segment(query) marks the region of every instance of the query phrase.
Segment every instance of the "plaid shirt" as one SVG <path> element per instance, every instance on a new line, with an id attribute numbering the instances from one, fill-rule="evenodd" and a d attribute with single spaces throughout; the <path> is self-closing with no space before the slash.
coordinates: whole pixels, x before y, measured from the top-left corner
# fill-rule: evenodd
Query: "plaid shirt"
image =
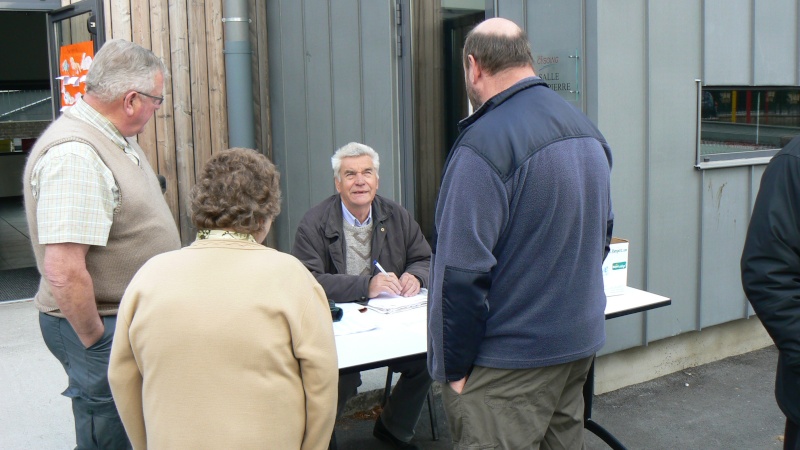
<path id="1" fill-rule="evenodd" d="M 92 147 L 80 142 L 67 142 L 51 147 L 37 162 L 32 172 L 31 179 L 32 194 L 37 200 L 37 215 L 39 244 L 72 243 L 106 246 L 115 211 L 119 205 L 119 190 L 112 173 Z M 73 116 L 97 128 L 126 154 L 134 164 L 141 164 L 137 154 L 112 123 L 80 99 L 70 110 Z"/>

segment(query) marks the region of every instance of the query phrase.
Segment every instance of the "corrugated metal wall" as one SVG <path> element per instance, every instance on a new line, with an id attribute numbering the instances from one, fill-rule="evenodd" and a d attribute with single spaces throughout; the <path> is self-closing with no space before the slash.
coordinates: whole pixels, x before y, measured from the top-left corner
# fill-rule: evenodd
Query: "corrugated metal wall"
<path id="1" fill-rule="evenodd" d="M 275 0 L 267 3 L 269 48 L 272 131 L 274 160 L 282 172 L 281 184 L 284 200 L 281 213 L 273 226 L 277 237 L 277 248 L 286 251 L 290 249 L 298 222 L 309 208 L 335 192 L 329 158 L 336 148 L 351 141 L 358 141 L 373 147 L 381 156 L 379 194 L 399 201 L 399 141 L 398 60 L 396 49 L 395 2 L 391 0 L 350 0 L 321 2 L 308 0 Z"/>
<path id="2" fill-rule="evenodd" d="M 751 0 L 678 0 L 667 2 L 648 0 L 499 0 L 487 3 L 496 15 L 514 20 L 528 31 L 535 53 L 577 47 L 581 56 L 579 105 L 596 122 L 615 150 L 612 186 L 616 218 L 615 235 L 630 239 L 629 285 L 671 297 L 672 306 L 607 322 L 608 340 L 604 354 L 753 315 L 741 290 L 738 263 L 751 208 L 764 166 L 750 166 L 700 171 L 694 168 L 697 119 L 696 78 L 706 85 L 800 85 L 798 30 L 800 24 L 798 0 L 775 0 L 768 3 Z M 355 0 L 322 2 L 278 0 L 268 3 L 271 104 L 274 158 L 283 173 L 284 206 L 275 226 L 280 250 L 289 250 L 298 221 L 309 207 L 334 191 L 328 158 L 336 147 L 355 139 L 373 146 L 382 156 L 380 193 L 397 200 L 400 190 L 400 109 L 394 1 Z"/>
<path id="3" fill-rule="evenodd" d="M 611 143 L 614 153 L 612 184 L 616 220 L 615 235 L 630 239 L 629 285 L 671 297 L 672 306 L 607 322 L 608 340 L 603 354 L 753 315 L 741 289 L 738 263 L 752 206 L 764 166 L 750 166 L 700 171 L 694 168 L 697 119 L 696 78 L 706 85 L 800 85 L 798 30 L 800 8 L 797 0 L 758 2 L 754 0 L 678 0 L 667 2 L 648 0 L 584 0 L 585 24 L 585 109 Z M 575 14 L 560 2 L 499 0 L 496 15 L 510 18 L 526 28 L 536 52 L 537 43 L 574 39 Z M 541 23 L 557 23 L 565 30 L 542 27 Z M 547 22 L 533 20 L 530 16 L 547 15 Z"/>

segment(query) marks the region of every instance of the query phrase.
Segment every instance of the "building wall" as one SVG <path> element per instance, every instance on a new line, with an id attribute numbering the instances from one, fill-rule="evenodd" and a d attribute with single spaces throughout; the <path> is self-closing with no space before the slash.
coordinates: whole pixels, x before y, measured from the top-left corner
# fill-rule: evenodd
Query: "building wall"
<path id="1" fill-rule="evenodd" d="M 562 42 L 571 42 L 583 29 L 582 100 L 580 104 L 608 139 L 613 149 L 612 191 L 615 214 L 615 235 L 630 240 L 628 285 L 671 297 L 672 306 L 609 321 L 605 354 L 754 315 L 741 289 L 739 261 L 751 210 L 764 168 L 763 164 L 707 170 L 695 170 L 698 117 L 697 84 L 714 86 L 800 85 L 798 30 L 800 19 L 798 0 L 779 0 L 767 3 L 748 0 L 679 0 L 667 2 L 648 0 L 582 0 L 571 2 L 498 0 L 495 4 L 496 15 L 514 20 L 527 31 L 535 54 Z"/>
<path id="2" fill-rule="evenodd" d="M 353 0 L 326 2 L 275 0 L 267 3 L 270 64 L 270 75 L 273 151 L 275 162 L 281 170 L 282 210 L 273 227 L 277 236 L 277 248 L 286 251 L 290 249 L 298 222 L 309 208 L 335 192 L 330 157 L 337 148 L 351 141 L 362 142 L 374 148 L 381 157 L 379 194 L 400 201 L 400 107 L 398 97 L 399 81 L 394 0 Z"/>
<path id="3" fill-rule="evenodd" d="M 753 316 L 740 287 L 738 262 L 750 213 L 764 167 L 758 165 L 705 170 L 694 169 L 697 122 L 697 79 L 704 85 L 800 85 L 800 7 L 797 0 L 774 0 L 768 3 L 751 0 L 678 0 L 667 2 L 648 0 L 578 0 L 562 2 L 497 0 L 495 14 L 515 20 L 529 33 L 535 51 L 576 47 L 583 59 L 579 64 L 580 95 L 574 103 L 585 110 L 611 143 L 614 153 L 612 181 L 616 235 L 630 240 L 629 285 L 670 297 L 672 306 L 609 321 L 606 354 Z M 252 2 L 257 140 L 262 151 L 272 155 L 282 172 L 283 210 L 273 229 L 278 249 L 289 250 L 297 224 L 306 210 L 334 191 L 328 158 L 337 147 L 354 140 L 374 146 L 382 158 L 380 194 L 400 200 L 402 141 L 400 127 L 399 60 L 396 50 L 395 1 L 351 0 L 332 2 L 285 0 Z M 184 202 L 197 170 L 212 153 L 228 146 L 220 2 L 193 0 L 104 0 L 108 36 L 131 39 L 153 49 L 171 67 L 166 102 L 140 140 L 155 168 L 169 179 L 168 200 L 186 240 L 189 233 Z"/>
<path id="4" fill-rule="evenodd" d="M 702 2 L 687 0 L 664 2 L 645 0 L 587 0 L 587 78 L 590 84 L 586 112 L 594 119 L 614 149 L 612 188 L 616 218 L 614 234 L 630 239 L 629 285 L 671 297 L 672 306 L 609 322 L 606 353 L 744 318 L 753 314 L 740 286 L 739 261 L 751 210 L 764 166 L 752 165 L 720 169 L 700 170 L 694 169 L 697 125 L 697 79 L 704 85 L 798 85 L 798 1 L 769 2 L 707 0 Z"/>
<path id="5" fill-rule="evenodd" d="M 616 218 L 614 235 L 630 239 L 629 285 L 673 298 L 671 307 L 609 321 L 606 354 L 753 315 L 740 287 L 738 261 L 763 165 L 701 170 L 694 169 L 697 120 L 697 79 L 704 85 L 800 85 L 799 1 L 779 0 L 766 4 L 749 0 L 677 0 L 669 3 L 650 0 L 589 0 L 562 2 L 550 9 L 543 0 L 500 1 L 495 12 L 518 21 L 529 33 L 535 50 L 565 42 L 579 47 L 583 60 L 580 64 L 581 96 L 577 103 L 597 123 L 615 150 L 612 185 Z M 381 194 L 400 200 L 402 140 L 400 131 L 399 68 L 393 0 L 327 2 L 278 0 L 265 3 L 251 1 L 257 110 L 258 138 L 263 151 L 271 153 L 282 172 L 283 211 L 273 228 L 278 249 L 289 250 L 298 221 L 307 209 L 334 191 L 328 158 L 337 147 L 354 140 L 372 145 L 382 156 Z M 139 139 L 155 168 L 168 178 L 168 200 L 187 237 L 184 199 L 194 181 L 195 172 L 212 153 L 227 146 L 227 134 L 221 16 L 219 2 L 105 0 L 108 36 L 129 38 L 151 48 L 166 60 L 171 72 L 165 104 Z M 547 27 L 548 23 L 563 23 L 564 27 Z M 265 69 L 267 56 L 271 59 L 269 73 Z"/>
<path id="6" fill-rule="evenodd" d="M 196 174 L 213 154 L 228 147 L 228 132 L 222 16 L 223 10 L 222 1 L 188 0 L 102 0 L 106 27 L 106 39 L 119 38 L 130 40 L 152 50 L 164 60 L 170 73 L 165 90 L 165 102 L 137 139 L 153 168 L 167 179 L 167 201 L 179 226 L 184 245 L 194 240 L 193 231 L 187 212 L 187 204 Z M 264 1 L 249 0 L 249 10 L 253 63 L 252 67 L 255 110 L 256 145 L 261 152 L 270 155 L 268 101 L 266 22 Z M 70 4 L 71 0 L 62 0 L 63 5 Z"/>
<path id="7" fill-rule="evenodd" d="M 703 85 L 800 85 L 799 0 L 776 0 L 767 4 L 750 0 L 676 0 L 668 3 L 650 0 L 499 0 L 487 3 L 491 14 L 516 20 L 529 34 L 535 55 L 560 55 L 561 63 L 578 55 L 575 92 L 559 92 L 593 119 L 613 147 L 612 193 L 616 219 L 614 235 L 631 240 L 628 285 L 671 297 L 670 307 L 616 319 L 607 324 L 608 340 L 603 352 L 609 353 L 752 316 L 752 312 L 741 289 L 738 263 L 751 209 L 764 167 L 759 165 L 703 170 L 694 169 L 697 137 L 698 81 Z M 283 174 L 284 209 L 276 224 L 278 249 L 289 250 L 296 226 L 307 209 L 334 192 L 328 157 L 339 146 L 354 139 L 371 145 L 382 155 L 381 194 L 400 200 L 402 140 L 399 124 L 404 106 L 397 94 L 400 64 L 395 48 L 394 1 L 351 0 L 321 4 L 304 1 L 277 0 L 267 4 L 274 157 Z M 435 8 L 417 8 L 418 21 L 437 12 Z M 425 63 L 414 61 L 418 76 Z M 416 89 L 425 88 L 425 81 L 415 80 Z M 425 110 L 416 104 L 415 114 Z"/>

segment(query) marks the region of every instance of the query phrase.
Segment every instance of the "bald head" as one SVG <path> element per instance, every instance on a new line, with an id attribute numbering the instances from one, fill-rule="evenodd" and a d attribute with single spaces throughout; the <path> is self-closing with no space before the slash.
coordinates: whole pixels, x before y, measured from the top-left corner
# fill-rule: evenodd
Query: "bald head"
<path id="1" fill-rule="evenodd" d="M 531 49 L 526 35 L 521 28 L 511 21 L 503 18 L 491 18 L 480 23 L 473 30 L 468 33 L 465 43 L 463 56 L 465 69 L 468 65 L 468 57 L 471 55 L 476 63 L 481 66 L 483 70 L 492 75 L 507 69 L 523 67 L 532 69 L 533 63 Z"/>
<path id="2" fill-rule="evenodd" d="M 524 33 L 521 28 L 512 21 L 502 18 L 490 18 L 480 23 L 474 28 L 474 32 L 485 34 L 493 34 L 499 36 L 504 36 L 510 38 L 514 38 L 519 36 Z"/>

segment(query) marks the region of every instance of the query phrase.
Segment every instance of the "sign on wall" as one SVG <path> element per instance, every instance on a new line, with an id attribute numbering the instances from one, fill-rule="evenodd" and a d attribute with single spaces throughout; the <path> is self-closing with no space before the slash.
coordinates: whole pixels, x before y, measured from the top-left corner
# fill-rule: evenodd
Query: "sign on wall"
<path id="1" fill-rule="evenodd" d="M 553 90 L 557 92 L 566 100 L 571 102 L 575 102 L 579 101 L 580 90 L 579 87 L 579 58 L 576 49 L 571 51 L 567 50 L 561 51 L 551 51 L 543 53 L 537 53 L 533 55 L 534 69 L 537 75 L 543 79 Z"/>
<path id="2" fill-rule="evenodd" d="M 76 103 L 85 93 L 85 79 L 94 56 L 94 44 L 91 40 L 82 42 L 61 46 L 59 60 L 59 79 L 61 83 L 61 109 L 62 111 Z"/>

